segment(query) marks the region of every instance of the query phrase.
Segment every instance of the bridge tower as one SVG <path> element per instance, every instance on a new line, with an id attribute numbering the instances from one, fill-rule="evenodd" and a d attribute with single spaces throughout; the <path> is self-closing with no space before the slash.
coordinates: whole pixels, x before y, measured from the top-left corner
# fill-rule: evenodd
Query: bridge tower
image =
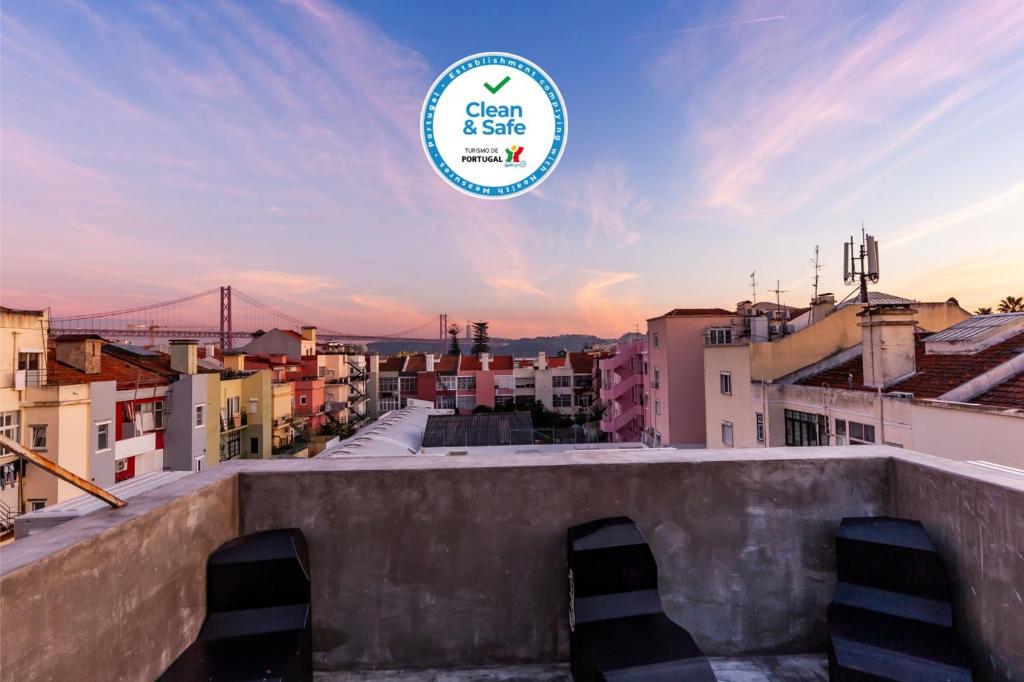
<path id="1" fill-rule="evenodd" d="M 443 342 L 447 340 L 448 318 L 447 313 L 439 313 L 439 340 Z"/>
<path id="2" fill-rule="evenodd" d="M 222 353 L 233 349 L 232 310 L 232 303 L 231 286 L 220 286 L 220 345 Z"/>

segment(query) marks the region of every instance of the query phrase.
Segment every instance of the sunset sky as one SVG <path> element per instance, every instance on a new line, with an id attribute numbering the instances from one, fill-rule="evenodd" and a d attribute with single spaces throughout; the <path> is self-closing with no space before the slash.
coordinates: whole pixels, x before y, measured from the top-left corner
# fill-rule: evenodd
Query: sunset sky
<path id="1" fill-rule="evenodd" d="M 511 336 L 582 332 L 616 336 L 673 307 L 731 306 L 750 295 L 749 273 L 756 269 L 760 299 L 780 280 L 785 303 L 805 306 L 810 296 L 814 245 L 822 249 L 822 289 L 843 296 L 841 244 L 863 224 L 881 241 L 882 291 L 928 301 L 957 297 L 969 310 L 1024 291 L 1024 3 L 1014 0 L 977 2 L 611 3 L 572 2 L 456 3 L 291 1 L 135 3 L 82 0 L 9 0 L 2 8 L 2 228 L 0 285 L 5 306 L 51 307 L 54 314 L 100 311 L 176 298 L 226 283 L 309 321 L 354 332 L 377 333 L 435 323 L 442 310 L 455 320 L 490 319 L 493 335 Z M 424 96 L 436 76 L 456 59 L 481 51 L 515 52 L 537 63 L 557 81 L 569 114 L 568 144 L 558 169 L 537 191 L 505 201 L 474 200 L 451 189 L 430 168 L 419 141 L 418 120 Z"/>

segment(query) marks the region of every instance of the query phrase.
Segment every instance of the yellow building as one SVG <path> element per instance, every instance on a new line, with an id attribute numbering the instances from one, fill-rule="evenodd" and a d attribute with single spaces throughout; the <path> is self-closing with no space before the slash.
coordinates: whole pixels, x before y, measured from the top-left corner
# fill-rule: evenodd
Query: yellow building
<path id="1" fill-rule="evenodd" d="M 216 407 L 214 414 L 219 420 L 219 429 L 208 429 L 207 456 L 222 461 L 239 457 L 259 459 L 270 459 L 272 451 L 273 406 L 271 374 L 269 370 L 246 370 L 244 353 L 232 353 L 224 356 L 224 371 L 209 380 L 208 387 L 210 404 Z"/>

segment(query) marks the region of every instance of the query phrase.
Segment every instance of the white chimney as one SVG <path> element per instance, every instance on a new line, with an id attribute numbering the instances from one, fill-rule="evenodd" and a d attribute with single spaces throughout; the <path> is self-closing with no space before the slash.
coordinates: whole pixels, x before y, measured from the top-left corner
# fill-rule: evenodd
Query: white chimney
<path id="1" fill-rule="evenodd" d="M 536 369 L 541 370 L 547 370 L 547 359 L 545 351 L 540 351 L 537 356 L 536 363 Z"/>
<path id="2" fill-rule="evenodd" d="M 482 352 L 480 355 L 480 360 L 482 368 L 482 371 L 490 371 L 490 354 L 487 352 Z"/>
<path id="3" fill-rule="evenodd" d="M 198 370 L 197 355 L 198 342 L 195 340 L 186 340 L 179 339 L 170 341 L 170 353 L 171 357 L 170 366 L 172 370 L 181 374 L 188 374 L 192 375 L 197 374 Z"/>
<path id="4" fill-rule="evenodd" d="M 434 364 L 435 366 L 435 358 L 432 353 L 428 353 L 425 357 L 426 363 L 426 371 L 431 372 L 435 371 Z"/>
<path id="5" fill-rule="evenodd" d="M 859 324 L 862 329 L 862 364 L 865 387 L 884 388 L 903 380 L 916 372 L 915 328 L 917 321 L 914 317 L 917 311 L 907 306 L 868 306 L 858 315 L 863 319 Z"/>
<path id="6" fill-rule="evenodd" d="M 376 354 L 372 354 L 369 359 L 369 373 L 374 374 L 379 373 L 379 369 L 380 357 Z"/>

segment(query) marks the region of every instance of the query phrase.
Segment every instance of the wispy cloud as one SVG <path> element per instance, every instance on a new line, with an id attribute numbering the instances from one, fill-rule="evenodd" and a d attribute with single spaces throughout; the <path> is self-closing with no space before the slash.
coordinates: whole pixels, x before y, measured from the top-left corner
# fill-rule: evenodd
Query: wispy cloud
<path id="1" fill-rule="evenodd" d="M 1018 204 L 1024 203 L 1024 180 L 1011 186 L 996 194 L 961 208 L 916 224 L 897 232 L 886 240 L 886 247 L 894 249 L 910 244 L 933 234 L 981 217 L 1006 210 Z"/>
<path id="2" fill-rule="evenodd" d="M 706 31 L 716 29 L 727 28 L 772 22 L 787 19 L 788 17 L 784 15 L 776 15 L 750 19 L 733 21 L 704 25 L 700 26 L 686 27 L 662 33 L 655 33 L 631 36 L 626 37 L 627 40 L 637 40 L 661 35 L 672 34 L 683 34 Z"/>

